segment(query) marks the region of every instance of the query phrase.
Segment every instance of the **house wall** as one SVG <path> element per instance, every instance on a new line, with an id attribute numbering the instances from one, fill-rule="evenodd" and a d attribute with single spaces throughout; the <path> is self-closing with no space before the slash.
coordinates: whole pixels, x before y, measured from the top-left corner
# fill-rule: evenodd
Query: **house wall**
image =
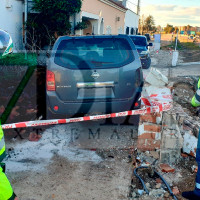
<path id="1" fill-rule="evenodd" d="M 23 1 L 9 0 L 1 0 L 0 7 L 0 29 L 2 29 L 8 32 L 11 36 L 13 40 L 15 50 L 22 50 L 23 46 L 22 37 L 23 16 L 24 7 L 23 5 Z"/>
<path id="2" fill-rule="evenodd" d="M 104 0 L 84 0 L 83 3 L 82 7 L 82 11 L 89 13 L 91 13 L 99 16 L 98 23 L 98 34 L 100 31 L 100 25 L 103 18 L 104 24 L 104 34 L 118 34 L 120 30 L 124 32 L 124 30 L 125 14 L 126 10 L 116 5 L 115 4 L 113 8 L 112 6 L 106 3 L 110 1 Z M 117 16 L 119 20 L 118 22 L 117 20 Z"/>
<path id="3" fill-rule="evenodd" d="M 125 15 L 125 22 L 124 33 L 126 33 L 126 28 L 129 27 L 129 34 L 131 34 L 130 31 L 131 33 L 131 28 L 134 28 L 134 32 L 136 33 L 136 31 L 138 28 L 139 16 L 130 10 L 127 10 L 126 14 Z"/>

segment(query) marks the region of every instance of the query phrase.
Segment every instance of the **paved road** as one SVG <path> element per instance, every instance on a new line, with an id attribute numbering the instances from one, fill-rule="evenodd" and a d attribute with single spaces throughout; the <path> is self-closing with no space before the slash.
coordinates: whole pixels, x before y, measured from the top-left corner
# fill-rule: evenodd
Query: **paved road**
<path id="1" fill-rule="evenodd" d="M 179 65 L 175 67 L 164 67 L 162 68 L 158 66 L 152 66 L 156 68 L 162 73 L 166 76 L 172 78 L 182 76 L 200 76 L 200 64 L 186 64 L 184 65 Z M 150 71 L 150 69 L 146 70 L 143 70 L 144 74 L 144 78 Z"/>

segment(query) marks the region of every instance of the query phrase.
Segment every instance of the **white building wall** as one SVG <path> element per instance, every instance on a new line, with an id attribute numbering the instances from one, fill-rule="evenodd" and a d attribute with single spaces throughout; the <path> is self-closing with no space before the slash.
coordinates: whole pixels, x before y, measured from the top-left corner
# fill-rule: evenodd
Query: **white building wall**
<path id="1" fill-rule="evenodd" d="M 0 0 L 0 29 L 2 29 L 8 32 L 11 36 L 13 40 L 15 50 L 22 50 L 23 46 L 22 35 L 23 17 L 24 6 L 23 1 L 17 0 Z"/>
<path id="2" fill-rule="evenodd" d="M 129 10 L 128 9 L 125 15 L 125 22 L 124 33 L 126 33 L 126 28 L 129 27 L 129 35 L 131 31 L 131 27 L 132 29 L 133 27 L 135 32 L 138 28 L 139 19 L 139 15 L 135 14 L 133 11 Z"/>

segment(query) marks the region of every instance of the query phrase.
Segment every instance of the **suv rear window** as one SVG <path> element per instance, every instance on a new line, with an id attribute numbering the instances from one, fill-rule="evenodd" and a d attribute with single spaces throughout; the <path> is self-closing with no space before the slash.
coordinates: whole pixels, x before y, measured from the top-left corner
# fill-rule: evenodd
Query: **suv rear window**
<path id="1" fill-rule="evenodd" d="M 82 39 L 75 38 L 66 40 L 62 40 L 57 49 L 55 56 L 55 63 L 60 66 L 72 69 L 82 69 L 107 68 L 120 67 L 126 65 L 134 60 L 134 55 L 130 45 L 126 39 L 120 38 L 80 38 Z"/>
<path id="2" fill-rule="evenodd" d="M 147 46 L 147 41 L 145 37 L 132 37 L 131 35 L 131 38 L 135 45 L 140 46 Z"/>

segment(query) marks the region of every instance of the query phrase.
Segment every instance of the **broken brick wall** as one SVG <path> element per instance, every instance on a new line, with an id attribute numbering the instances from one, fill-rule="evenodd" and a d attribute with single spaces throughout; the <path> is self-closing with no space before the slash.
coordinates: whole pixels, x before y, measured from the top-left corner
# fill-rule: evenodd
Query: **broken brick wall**
<path id="1" fill-rule="evenodd" d="M 183 145 L 183 138 L 179 129 L 178 122 L 177 122 L 174 110 L 171 111 L 141 115 L 140 120 L 138 131 L 138 135 L 137 148 L 142 151 L 146 151 L 155 152 L 159 155 L 161 162 L 173 163 L 177 161 L 181 154 L 181 149 Z M 149 96 L 149 101 L 156 101 L 163 102 L 167 101 L 173 104 L 171 93 L 171 87 L 150 85 L 146 83 L 143 92 L 142 96 Z M 152 99 L 152 97 L 158 95 L 157 99 Z M 169 99 L 165 99 L 165 97 L 170 97 Z"/>
<path id="2" fill-rule="evenodd" d="M 148 151 L 153 151 L 158 150 L 160 149 L 161 141 L 161 129 L 162 129 L 161 125 L 162 113 L 152 113 L 150 114 L 141 115 L 140 117 L 140 120 L 138 132 L 138 139 L 137 148 L 141 150 Z"/>

